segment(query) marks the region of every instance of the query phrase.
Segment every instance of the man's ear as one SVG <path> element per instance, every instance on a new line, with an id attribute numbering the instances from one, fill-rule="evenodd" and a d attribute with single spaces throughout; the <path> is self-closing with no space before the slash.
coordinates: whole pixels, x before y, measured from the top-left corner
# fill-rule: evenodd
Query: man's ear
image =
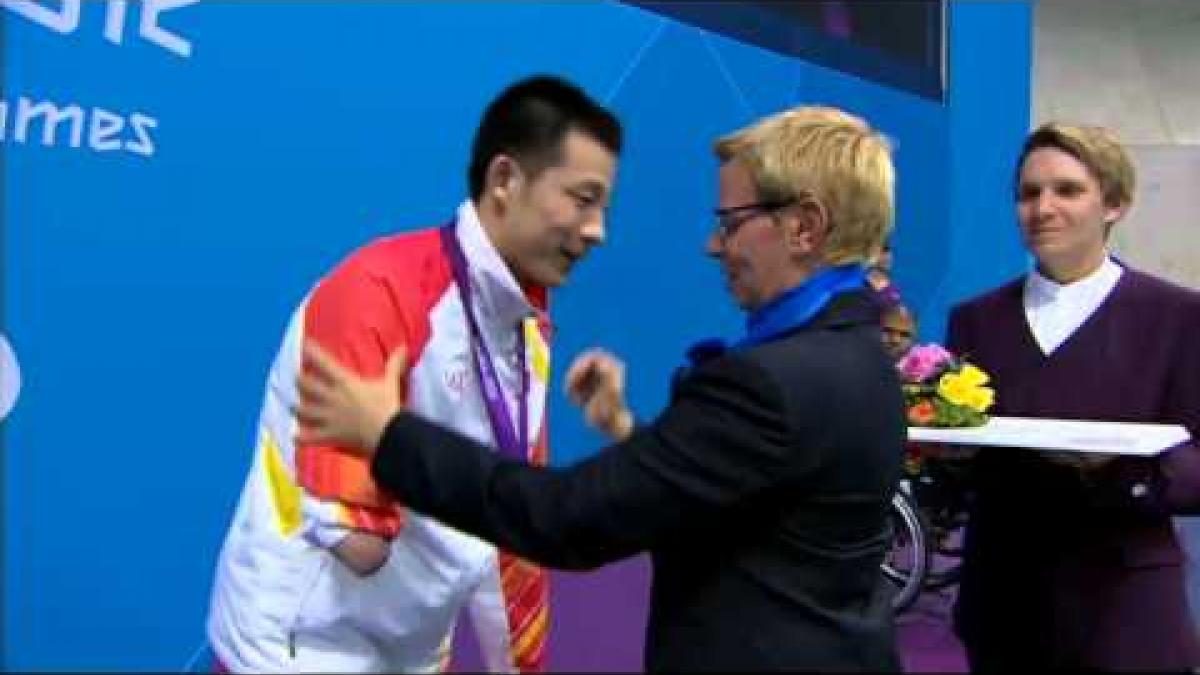
<path id="1" fill-rule="evenodd" d="M 485 176 L 485 192 L 502 204 L 507 204 L 511 199 L 513 194 L 519 187 L 522 177 L 519 165 L 514 159 L 507 155 L 497 154 L 489 163 Z"/>

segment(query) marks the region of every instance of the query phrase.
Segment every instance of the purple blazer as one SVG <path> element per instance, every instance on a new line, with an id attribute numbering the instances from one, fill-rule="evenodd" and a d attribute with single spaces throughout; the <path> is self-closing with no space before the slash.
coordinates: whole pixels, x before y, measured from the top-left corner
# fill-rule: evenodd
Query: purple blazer
<path id="1" fill-rule="evenodd" d="M 955 623 L 974 669 L 1047 666 L 1161 670 L 1189 669 L 1200 664 L 1200 649 L 1185 595 L 1184 555 L 1173 528 L 1171 515 L 1200 512 L 1200 447 L 1193 441 L 1153 458 L 1119 458 L 1093 472 L 1052 464 L 1032 451 L 1010 448 L 983 448 L 972 465 L 976 496 L 966 537 L 966 555 Z M 1043 355 L 1028 327 L 1022 303 L 1023 278 L 954 308 L 949 319 L 947 345 L 993 375 L 997 415 L 1184 424 L 1194 439 L 1200 439 L 1200 294 L 1126 267 L 1118 285 L 1094 314 L 1051 355 Z"/>

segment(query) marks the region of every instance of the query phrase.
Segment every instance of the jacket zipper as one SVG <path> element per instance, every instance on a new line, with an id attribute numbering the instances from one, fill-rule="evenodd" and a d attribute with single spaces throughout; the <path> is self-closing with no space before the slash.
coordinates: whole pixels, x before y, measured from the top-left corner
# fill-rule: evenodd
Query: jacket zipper
<path id="1" fill-rule="evenodd" d="M 313 576 L 311 581 L 303 595 L 297 609 L 287 636 L 289 658 L 296 659 L 296 636 L 300 619 L 303 614 L 304 609 L 315 590 L 322 576 L 327 569 L 329 562 L 329 556 L 327 555 L 320 560 L 320 564 Z"/>

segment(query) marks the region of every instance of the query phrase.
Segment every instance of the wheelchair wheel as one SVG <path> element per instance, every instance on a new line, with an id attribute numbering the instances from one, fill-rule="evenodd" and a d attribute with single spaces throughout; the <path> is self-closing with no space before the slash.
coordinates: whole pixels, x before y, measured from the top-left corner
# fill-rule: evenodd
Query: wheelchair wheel
<path id="1" fill-rule="evenodd" d="M 884 576 L 897 588 L 892 600 L 893 609 L 897 614 L 905 611 L 915 603 L 924 587 L 931 557 L 931 543 L 925 521 L 910 494 L 902 487 L 894 493 L 891 511 L 893 535 L 891 546 L 882 565 Z"/>

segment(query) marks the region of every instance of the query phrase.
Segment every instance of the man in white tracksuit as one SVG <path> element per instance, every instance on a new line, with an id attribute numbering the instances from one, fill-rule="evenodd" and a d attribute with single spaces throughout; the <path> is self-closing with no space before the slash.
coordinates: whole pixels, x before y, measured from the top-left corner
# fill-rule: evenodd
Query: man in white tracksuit
<path id="1" fill-rule="evenodd" d="M 604 218 L 622 140 L 617 119 L 568 82 L 539 76 L 510 86 L 489 105 L 477 130 L 469 170 L 470 196 L 445 225 L 379 239 L 353 253 L 316 284 L 291 319 L 268 380 L 252 466 L 218 562 L 207 629 L 218 669 L 234 672 L 431 672 L 446 669 L 453 626 L 461 608 L 470 607 L 487 669 L 537 671 L 544 667 L 548 593 L 545 570 L 397 504 L 373 485 L 366 463 L 332 447 L 295 446 L 295 380 L 304 344 L 315 342 L 362 375 L 378 375 L 392 350 L 403 345 L 412 365 L 401 384 L 412 409 L 513 456 L 541 464 L 548 458 L 543 412 L 549 368 L 547 289 L 560 285 L 578 259 L 604 239 Z"/>

